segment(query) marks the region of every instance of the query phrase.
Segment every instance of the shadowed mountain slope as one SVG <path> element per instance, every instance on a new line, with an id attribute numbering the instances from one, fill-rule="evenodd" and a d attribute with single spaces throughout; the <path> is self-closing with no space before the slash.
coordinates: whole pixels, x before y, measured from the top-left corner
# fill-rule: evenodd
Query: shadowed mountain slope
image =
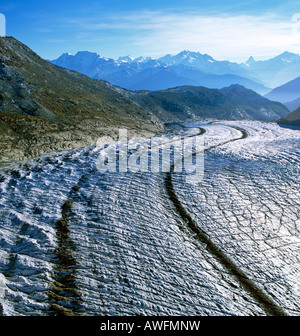
<path id="1" fill-rule="evenodd" d="M 298 109 L 292 112 L 286 116 L 278 120 L 278 123 L 281 124 L 292 125 L 296 126 L 300 126 L 300 108 L 298 108 Z"/>
<path id="2" fill-rule="evenodd" d="M 95 142 L 99 136 L 108 135 L 115 137 L 117 133 L 116 128 L 125 127 L 139 133 L 145 132 L 153 134 L 163 129 L 163 125 L 150 111 L 143 108 L 127 98 L 119 89 L 105 82 L 92 79 L 84 75 L 54 65 L 44 60 L 20 42 L 11 37 L 2 37 L 0 41 L 0 105 L 1 151 L 0 160 L 14 158 L 21 159 L 47 151 L 90 144 Z"/>
<path id="3" fill-rule="evenodd" d="M 259 95 L 253 91 L 238 85 L 234 85 L 227 88 L 220 89 L 209 89 L 204 87 L 184 86 L 162 91 L 140 91 L 136 94 L 132 94 L 132 99 L 135 99 L 139 105 L 148 107 L 163 121 L 168 122 L 175 119 L 178 121 L 208 118 L 234 120 L 254 120 L 271 121 L 279 118 L 289 113 L 288 109 L 283 105 L 279 103 L 273 102 Z"/>

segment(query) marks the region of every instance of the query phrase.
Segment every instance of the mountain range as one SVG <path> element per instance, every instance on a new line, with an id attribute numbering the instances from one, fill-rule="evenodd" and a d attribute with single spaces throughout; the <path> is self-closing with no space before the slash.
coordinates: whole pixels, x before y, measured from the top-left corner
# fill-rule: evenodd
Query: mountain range
<path id="1" fill-rule="evenodd" d="M 256 61 L 251 56 L 245 63 L 238 63 L 227 61 L 219 61 L 206 54 L 185 50 L 175 55 L 169 54 L 157 59 L 146 57 L 141 57 L 135 58 L 128 56 L 120 57 L 116 60 L 109 58 L 103 57 L 95 53 L 87 51 L 80 51 L 73 55 L 66 53 L 51 62 L 56 65 L 82 73 L 92 78 L 105 80 L 115 85 L 131 90 L 161 90 L 183 85 L 204 86 L 210 88 L 216 88 L 220 89 L 235 84 L 242 85 L 249 89 L 253 90 L 260 94 L 267 94 L 271 89 L 295 78 L 300 72 L 300 56 L 296 54 L 285 52 L 273 58 L 262 61 Z"/>
<path id="2" fill-rule="evenodd" d="M 23 159 L 53 150 L 95 144 L 99 137 L 108 136 L 114 139 L 118 138 L 119 127 L 128 129 L 130 136 L 144 136 L 159 133 L 164 130 L 164 123 L 169 122 L 203 120 L 201 119 L 253 120 L 272 121 L 288 114 L 288 109 L 281 103 L 273 102 L 242 86 L 236 85 L 220 89 L 212 89 L 200 86 L 180 86 L 172 89 L 152 91 L 147 90 L 131 91 L 112 84 L 106 81 L 93 79 L 76 71 L 66 69 L 44 60 L 26 46 L 12 37 L 1 37 L 0 42 L 0 127 L 1 133 L 0 146 L 1 150 L 0 160 Z M 117 60 L 125 64 L 133 64 L 137 67 L 145 63 L 156 63 L 157 61 L 144 59 L 134 60 L 128 58 Z M 87 60 L 87 55 L 91 57 L 85 65 L 90 64 L 90 59 L 99 59 L 99 56 L 84 53 L 82 59 Z M 165 67 L 161 71 L 169 72 L 169 68 Z"/>
<path id="3" fill-rule="evenodd" d="M 286 105 L 290 111 L 293 111 L 300 107 L 300 77 L 298 77 L 293 80 L 286 83 L 274 89 L 269 93 L 265 95 L 265 97 L 271 100 L 277 101 L 282 103 Z"/>

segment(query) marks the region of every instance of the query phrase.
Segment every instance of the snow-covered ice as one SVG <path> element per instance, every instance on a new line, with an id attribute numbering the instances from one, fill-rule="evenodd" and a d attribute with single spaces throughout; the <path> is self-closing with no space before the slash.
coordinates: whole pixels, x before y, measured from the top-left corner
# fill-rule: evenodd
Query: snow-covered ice
<path id="1" fill-rule="evenodd" d="M 3 315 L 54 315 L 59 314 L 114 315 L 265 315 L 265 311 L 228 271 L 210 254 L 205 245 L 191 234 L 169 198 L 165 186 L 165 173 L 101 173 L 95 167 L 101 148 L 89 147 L 50 153 L 38 158 L 4 167 L 0 171 L 0 272 L 5 280 L 5 295 L 1 303 Z M 299 315 L 300 242 L 299 193 L 298 182 L 299 178 L 300 131 L 283 128 L 271 123 L 225 121 L 213 123 L 198 123 L 185 125 L 179 133 L 190 136 L 199 132 L 198 127 L 204 128 L 206 133 L 198 136 L 204 137 L 205 148 L 210 149 L 205 155 L 205 173 L 203 181 L 197 184 L 187 184 L 182 173 L 172 173 L 174 189 L 182 204 L 201 229 L 267 294 L 289 315 Z M 248 132 L 247 138 L 230 142 L 241 137 L 240 127 Z"/>

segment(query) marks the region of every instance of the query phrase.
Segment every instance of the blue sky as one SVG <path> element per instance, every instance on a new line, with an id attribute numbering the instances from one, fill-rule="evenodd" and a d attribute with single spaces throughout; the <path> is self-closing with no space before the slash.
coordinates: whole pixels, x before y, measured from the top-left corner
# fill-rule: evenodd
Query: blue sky
<path id="1" fill-rule="evenodd" d="M 300 1 L 256 1 L 238 1 L 154 0 L 108 0 L 92 1 L 64 0 L 40 1 L 0 0 L 0 12 L 6 16 L 7 28 L 7 35 L 13 36 L 27 45 L 41 56 L 50 59 L 56 58 L 65 52 L 75 53 L 79 50 L 88 50 L 96 52 L 103 56 L 115 58 L 126 55 L 159 57 L 168 53 L 175 54 L 185 49 L 207 53 L 217 59 L 227 59 L 235 61 L 245 61 L 251 54 L 257 59 L 262 59 L 274 56 L 286 50 L 300 54 L 300 14 L 295 16 L 292 23 L 292 16 L 300 12 Z"/>

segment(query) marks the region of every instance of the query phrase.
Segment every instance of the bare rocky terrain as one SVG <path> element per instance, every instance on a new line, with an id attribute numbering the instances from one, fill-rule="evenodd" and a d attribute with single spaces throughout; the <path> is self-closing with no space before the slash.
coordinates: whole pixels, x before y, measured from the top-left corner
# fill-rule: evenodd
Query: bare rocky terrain
<path id="1" fill-rule="evenodd" d="M 97 81 L 73 71 L 64 69 L 45 61 L 27 47 L 12 37 L 1 37 L 0 42 L 0 128 L 1 132 L 0 147 L 0 161 L 19 160 L 38 155 L 46 151 L 95 144 L 98 138 L 105 135 L 115 138 L 119 128 L 126 127 L 129 131 L 129 135 L 140 134 L 153 134 L 163 130 L 163 124 L 154 114 L 129 99 L 117 88 L 104 81 Z"/>

